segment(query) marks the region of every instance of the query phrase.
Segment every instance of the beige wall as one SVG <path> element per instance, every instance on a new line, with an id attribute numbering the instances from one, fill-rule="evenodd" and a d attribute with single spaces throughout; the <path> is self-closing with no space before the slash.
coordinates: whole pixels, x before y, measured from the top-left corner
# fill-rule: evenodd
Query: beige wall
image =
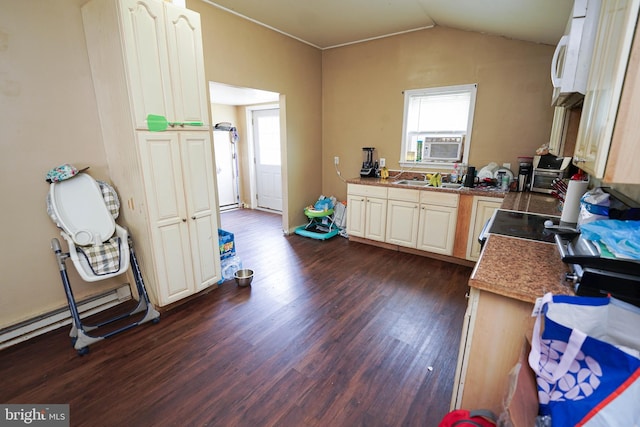
<path id="1" fill-rule="evenodd" d="M 403 90 L 440 86 L 478 83 L 472 144 L 469 164 L 479 168 L 492 161 L 500 163 L 511 162 L 513 172 L 517 174 L 517 156 L 533 155 L 536 148 L 548 142 L 553 111 L 550 105 L 551 87 L 549 72 L 554 47 L 438 27 L 397 36 L 323 51 L 323 192 L 345 200 L 346 186 L 335 173 L 333 157 L 340 156 L 339 170 L 344 178 L 357 177 L 363 157 L 361 147 L 376 146 L 377 156 L 386 158 L 388 167 L 397 170 L 399 166 L 403 113 Z"/>
<path id="2" fill-rule="evenodd" d="M 2 163 L 0 174 L 1 215 L 3 228 L 0 249 L 0 328 L 67 305 L 54 255 L 50 248 L 50 240 L 60 233 L 47 215 L 45 197 L 49 187 L 44 178 L 48 170 L 65 162 L 79 167 L 90 166 L 90 175 L 108 181 L 108 172 L 101 137 L 79 6 L 87 0 L 29 0 L 25 1 L 3 1 L 0 16 L 0 156 Z M 84 284 L 68 261 L 70 278 L 77 299 L 117 286 L 120 281 L 100 282 L 93 284 Z"/>
<path id="3" fill-rule="evenodd" d="M 49 186 L 44 182 L 46 171 L 62 163 L 91 167 L 90 172 L 97 179 L 110 180 L 102 142 L 81 18 L 80 7 L 87 0 L 25 0 L 3 2 L 0 17 L 0 148 L 0 184 L 2 200 L 3 240 L 0 252 L 0 329 L 65 306 L 66 302 L 55 258 L 50 248 L 50 240 L 60 234 L 46 213 L 45 197 Z M 321 51 L 233 16 L 198 0 L 192 0 L 187 6 L 201 13 L 203 31 L 207 80 L 275 91 L 288 96 L 287 131 L 289 141 L 286 151 L 290 178 L 288 188 L 292 227 L 306 222 L 301 209 L 321 193 L 321 180 L 308 181 L 306 175 L 320 176 L 321 136 Z M 89 284 L 82 282 L 69 261 L 70 278 L 77 299 L 115 287 L 125 279 Z"/>
<path id="4" fill-rule="evenodd" d="M 322 191 L 321 173 L 322 139 L 321 116 L 322 52 L 317 49 L 223 11 L 200 0 L 188 0 L 187 7 L 201 13 L 204 44 L 206 77 L 210 81 L 277 92 L 281 94 L 281 121 L 284 125 L 281 131 L 286 138 L 283 175 L 286 185 L 283 191 L 289 200 L 283 208 L 285 227 L 290 232 L 297 226 L 307 222 L 303 214 L 303 208 L 318 198 Z"/>

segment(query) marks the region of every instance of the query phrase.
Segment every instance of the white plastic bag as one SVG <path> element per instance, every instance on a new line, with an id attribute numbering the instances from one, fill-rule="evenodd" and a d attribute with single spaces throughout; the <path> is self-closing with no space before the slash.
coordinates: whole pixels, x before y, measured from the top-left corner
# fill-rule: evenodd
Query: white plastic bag
<path id="1" fill-rule="evenodd" d="M 583 195 L 580 201 L 580 211 L 578 219 L 578 225 L 585 224 L 594 221 L 604 219 L 608 219 L 610 201 L 609 198 L 609 194 L 605 192 L 599 187 L 591 190 Z"/>

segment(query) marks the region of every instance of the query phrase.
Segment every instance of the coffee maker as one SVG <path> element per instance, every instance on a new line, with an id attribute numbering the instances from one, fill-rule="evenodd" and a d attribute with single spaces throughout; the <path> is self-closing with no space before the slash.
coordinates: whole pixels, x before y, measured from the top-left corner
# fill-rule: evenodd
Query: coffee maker
<path id="1" fill-rule="evenodd" d="M 518 177 L 517 186 L 517 191 L 521 192 L 530 190 L 530 184 L 532 168 L 533 157 L 518 157 L 519 165 Z"/>
<path id="2" fill-rule="evenodd" d="M 362 164 L 360 175 L 362 177 L 378 177 L 378 166 L 379 168 L 378 161 L 373 161 L 373 154 L 376 148 L 372 147 L 363 147 L 362 149 L 364 153 L 365 158 Z"/>

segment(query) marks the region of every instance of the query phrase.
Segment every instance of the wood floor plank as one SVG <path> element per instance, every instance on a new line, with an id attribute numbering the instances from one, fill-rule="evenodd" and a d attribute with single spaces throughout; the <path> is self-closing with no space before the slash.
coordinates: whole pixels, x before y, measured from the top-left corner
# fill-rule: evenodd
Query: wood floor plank
<path id="1" fill-rule="evenodd" d="M 159 325 L 143 325 L 92 346 L 89 354 L 80 358 L 71 347 L 66 327 L 0 351 L 0 403 L 70 403 L 72 426 L 113 426 L 117 425 L 164 426 L 435 426 L 449 408 L 470 268 L 420 256 L 370 246 L 338 237 L 322 241 L 282 233 L 280 215 L 243 209 L 221 213 L 222 228 L 234 233 L 236 251 L 244 266 L 256 272 L 251 287 L 239 288 L 231 281 L 163 312 Z"/>

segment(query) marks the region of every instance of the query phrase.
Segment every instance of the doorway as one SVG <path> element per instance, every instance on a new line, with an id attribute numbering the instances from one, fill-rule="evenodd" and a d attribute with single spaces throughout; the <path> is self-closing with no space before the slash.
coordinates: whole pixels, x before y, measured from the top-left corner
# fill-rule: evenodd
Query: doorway
<path id="1" fill-rule="evenodd" d="M 286 164 L 280 159 L 286 159 L 286 133 L 281 133 L 280 128 L 284 122 L 286 105 L 285 96 L 279 93 L 213 82 L 209 82 L 212 123 L 216 124 L 221 122 L 237 129 L 239 136 L 238 143 L 230 144 L 230 135 L 226 132 L 214 131 L 214 151 L 216 159 L 216 167 L 220 166 L 217 177 L 219 205 L 220 211 L 240 207 L 265 210 L 282 215 L 282 230 L 288 230 L 286 193 L 283 180 L 286 175 Z M 274 112 L 264 113 L 267 117 L 262 117 L 262 110 L 275 110 L 278 115 L 274 117 Z M 226 169 L 218 164 L 218 159 L 225 159 Z M 253 113 L 257 112 L 259 118 L 254 122 Z M 236 165 L 235 182 L 233 168 L 234 161 Z M 259 138 L 256 145 L 254 134 Z M 235 160 L 231 153 L 235 149 Z M 275 136 L 277 145 L 272 141 Z"/>
<path id="2" fill-rule="evenodd" d="M 256 187 L 256 192 L 257 208 L 280 212 L 282 212 L 282 181 L 280 135 L 280 109 L 273 106 L 256 109 L 252 109 L 253 142 L 254 148 Z"/>

